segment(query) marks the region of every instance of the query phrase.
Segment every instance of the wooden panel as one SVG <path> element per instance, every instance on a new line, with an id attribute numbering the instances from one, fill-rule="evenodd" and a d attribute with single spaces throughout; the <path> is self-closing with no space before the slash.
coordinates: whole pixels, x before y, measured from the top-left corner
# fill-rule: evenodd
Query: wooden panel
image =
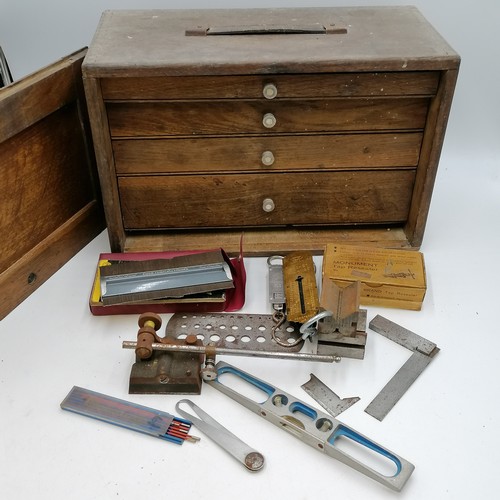
<path id="1" fill-rule="evenodd" d="M 21 257 L 94 198 L 93 186 L 87 171 L 82 169 L 81 159 L 86 155 L 75 104 L 61 109 L 43 120 L 37 126 L 29 128 L 2 144 L 0 151 L 0 184 L 2 188 L 2 215 L 0 225 L 0 241 L 2 241 L 2 251 L 0 257 L 0 269 L 4 269 Z"/>
<path id="2" fill-rule="evenodd" d="M 437 95 L 432 101 L 426 126 L 422 149 L 422 154 L 417 171 L 417 174 L 408 221 L 405 227 L 409 240 L 413 246 L 419 247 L 422 242 L 428 215 L 441 152 L 455 87 L 458 75 L 457 71 L 451 70 L 443 73 L 439 90 Z"/>
<path id="3" fill-rule="evenodd" d="M 418 161 L 422 137 L 422 133 L 326 135 L 314 136 L 268 136 L 233 138 L 159 139 L 113 140 L 113 148 L 117 174 L 128 174 L 178 172 L 197 172 L 223 170 L 270 170 L 274 171 L 309 168 L 326 169 L 390 167 L 405 166 L 415 167 Z M 266 151 L 271 151 L 275 159 L 271 167 L 262 164 L 262 154 Z"/>
<path id="4" fill-rule="evenodd" d="M 348 243 L 362 245 L 378 246 L 388 248 L 410 248 L 404 230 L 399 226 L 385 225 L 381 227 L 373 226 L 368 227 L 352 226 L 333 227 L 297 227 L 256 229 L 250 228 L 239 229 L 182 231 L 154 232 L 129 232 L 125 241 L 124 252 L 199 250 L 221 247 L 230 254 L 236 256 L 240 255 L 240 246 L 242 241 L 244 255 L 265 256 L 276 254 L 285 254 L 289 252 L 303 250 L 322 254 L 327 243 Z"/>
<path id="5" fill-rule="evenodd" d="M 222 134 L 277 133 L 374 130 L 401 129 L 422 129 L 426 122 L 428 98 L 353 98 L 345 99 L 262 102 L 258 101 L 162 102 L 124 102 L 107 104 L 109 123 L 112 136 L 118 137 L 213 134 Z M 276 125 L 270 129 L 265 128 L 261 122 L 265 113 L 272 113 L 277 119 Z"/>
<path id="6" fill-rule="evenodd" d="M 256 174 L 221 175 L 124 177 L 118 178 L 125 228 L 130 229 L 275 225 L 293 225 L 351 223 L 374 223 L 403 221 L 407 218 L 415 172 L 407 170 L 389 171 L 340 172 L 336 173 Z M 273 200 L 276 208 L 271 212 L 263 211 L 263 201 L 268 198 Z"/>
<path id="7" fill-rule="evenodd" d="M 93 200 L 82 208 L 69 219 L 56 229 L 37 245 L 32 248 L 18 260 L 0 274 L 0 320 L 4 317 L 32 293 L 58 270 L 87 243 L 91 241 L 104 228 L 102 212 L 102 207 L 98 201 Z"/>
<path id="8" fill-rule="evenodd" d="M 99 176 L 100 185 L 103 195 L 103 204 L 111 249 L 114 251 L 123 247 L 125 237 L 122 219 L 113 154 L 106 111 L 100 90 L 100 81 L 92 78 L 85 78 L 83 82 L 87 99 L 88 112 L 91 119 L 91 125 Z"/>
<path id="9" fill-rule="evenodd" d="M 63 60 L 0 91 L 0 187 L 2 194 L 0 198 L 0 318 L 6 315 L 103 229 L 104 225 L 91 142 L 88 136 L 88 121 L 83 100 L 83 89 L 80 76 L 81 64 L 85 50 Z"/>
<path id="10" fill-rule="evenodd" d="M 392 7 L 359 7 L 276 9 L 225 9 L 156 10 L 152 16 L 150 11 L 108 11 L 104 13 L 84 68 L 95 77 L 110 76 L 220 75 L 260 73 L 286 73 L 407 71 L 457 68 L 459 57 L 415 7 L 401 6 Z M 302 25 L 316 23 L 341 24 L 348 28 L 346 35 L 264 35 L 193 37 L 185 36 L 185 30 L 198 26 L 279 25 Z"/>
<path id="11" fill-rule="evenodd" d="M 68 57 L 67 64 L 62 68 L 58 65 L 52 65 L 44 69 L 35 76 L 21 80 L 3 89 L 0 98 L 0 115 L 2 119 L 0 123 L 0 142 L 4 141 L 44 118 L 57 109 L 67 104 L 74 102 L 77 98 L 77 87 L 74 83 L 73 78 L 74 69 L 72 63 L 82 57 L 81 52 Z M 37 84 L 33 85 L 33 78 L 37 80 Z"/>
<path id="12" fill-rule="evenodd" d="M 208 76 L 156 77 L 104 78 L 101 82 L 103 96 L 105 100 L 143 99 L 211 99 L 234 98 L 244 99 L 255 98 L 263 98 L 263 89 L 266 84 L 273 83 L 277 89 L 276 99 L 287 98 L 322 97 L 431 95 L 435 94 L 439 80 L 439 72 L 401 72 L 399 73 L 349 73 L 329 74 L 283 75 Z"/>

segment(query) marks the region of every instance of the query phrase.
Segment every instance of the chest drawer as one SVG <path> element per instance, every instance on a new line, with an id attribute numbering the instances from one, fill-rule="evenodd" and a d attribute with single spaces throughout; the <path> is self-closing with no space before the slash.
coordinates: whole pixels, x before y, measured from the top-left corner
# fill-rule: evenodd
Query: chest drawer
<path id="1" fill-rule="evenodd" d="M 329 224 L 398 222 L 407 218 L 414 179 L 414 171 L 399 170 L 377 172 L 299 173 L 278 175 L 268 174 L 246 174 L 199 176 L 158 176 L 119 178 L 119 187 L 125 228 L 134 230 L 138 229 L 222 227 Z"/>
<path id="2" fill-rule="evenodd" d="M 96 149 L 112 251 L 179 250 L 222 247 L 229 252 L 238 252 L 243 233 L 245 253 L 259 255 L 296 250 L 322 251 L 326 243 L 335 241 L 418 248 L 422 240 L 459 65 L 459 57 L 413 7 L 363 8 L 335 8 L 200 10 L 154 11 L 112 11 L 104 13 L 83 67 Z M 210 36 L 185 36 L 197 26 L 239 26 L 242 20 L 251 26 L 343 25 L 347 29 L 341 34 L 241 34 Z"/>
<path id="3" fill-rule="evenodd" d="M 247 137 L 188 138 L 113 140 L 112 144 L 117 174 L 122 175 L 157 173 L 205 172 L 221 171 L 278 171 L 302 169 L 359 169 L 393 167 L 417 167 L 423 134 L 394 132 L 393 133 L 314 135 L 282 135 Z"/>
<path id="4" fill-rule="evenodd" d="M 105 101 L 120 100 L 156 100 L 217 99 L 284 99 L 294 98 L 394 96 L 433 96 L 437 90 L 440 76 L 438 71 L 421 71 L 419 72 L 386 72 L 311 74 L 292 74 L 250 75 L 172 76 L 132 78 L 102 78 L 101 83 L 102 94 Z"/>
<path id="5" fill-rule="evenodd" d="M 341 98 L 336 99 L 284 100 L 269 102 L 263 99 L 254 101 L 247 100 L 193 101 L 128 102 L 108 103 L 107 112 L 111 136 L 119 137 L 194 135 L 248 134 L 269 133 L 300 133 L 346 131 L 366 131 L 396 129 L 422 129 L 425 123 L 428 107 L 428 98 Z"/>

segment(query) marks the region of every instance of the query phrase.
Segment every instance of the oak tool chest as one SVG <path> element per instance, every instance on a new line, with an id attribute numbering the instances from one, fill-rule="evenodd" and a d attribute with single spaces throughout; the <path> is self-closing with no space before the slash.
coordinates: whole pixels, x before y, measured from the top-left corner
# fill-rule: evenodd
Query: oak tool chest
<path id="1" fill-rule="evenodd" d="M 242 234 L 245 253 L 255 255 L 300 250 L 322 252 L 327 242 L 369 243 L 382 246 L 419 248 L 423 235 L 460 60 L 458 56 L 414 7 L 108 11 L 103 15 L 83 65 L 83 74 L 112 251 L 141 251 L 201 249 L 221 247 L 230 252 L 238 251 Z"/>

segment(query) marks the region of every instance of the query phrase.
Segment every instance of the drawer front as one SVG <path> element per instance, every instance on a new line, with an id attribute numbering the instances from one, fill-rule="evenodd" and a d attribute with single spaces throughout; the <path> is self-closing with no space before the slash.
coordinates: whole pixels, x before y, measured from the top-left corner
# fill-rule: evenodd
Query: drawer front
<path id="1" fill-rule="evenodd" d="M 127 230 L 152 229 L 262 226 L 287 225 L 324 225 L 370 223 L 388 223 L 404 221 L 407 217 L 416 170 L 386 170 L 382 171 L 272 174 L 235 174 L 204 176 L 182 175 L 162 176 L 122 177 L 118 179 L 124 225 Z"/>
<path id="2" fill-rule="evenodd" d="M 352 131 L 364 131 L 404 129 L 423 129 L 426 120 L 429 98 L 392 98 L 370 98 L 291 100 L 271 101 L 217 101 L 203 102 L 199 101 L 149 102 L 116 102 L 107 104 L 108 117 L 112 137 L 165 136 L 186 135 L 212 135 L 268 133 L 298 133 Z M 274 120 L 274 124 L 269 123 L 265 126 L 266 119 Z"/>
<path id="3" fill-rule="evenodd" d="M 377 133 L 372 134 L 269 136 L 230 138 L 188 138 L 116 140 L 112 142 L 117 174 L 122 175 L 152 173 L 169 173 L 223 171 L 278 171 L 298 169 L 366 169 L 378 167 L 415 167 L 418 162 L 422 137 L 422 133 Z"/>
<path id="4" fill-rule="evenodd" d="M 219 99 L 298 98 L 317 97 L 435 95 L 439 80 L 439 72 L 422 72 L 310 74 L 304 75 L 257 75 L 235 76 L 175 76 L 139 78 L 135 77 L 125 78 L 105 78 L 100 81 L 104 99 L 108 100 L 151 99 Z M 269 86 L 274 86 L 275 90 Z"/>

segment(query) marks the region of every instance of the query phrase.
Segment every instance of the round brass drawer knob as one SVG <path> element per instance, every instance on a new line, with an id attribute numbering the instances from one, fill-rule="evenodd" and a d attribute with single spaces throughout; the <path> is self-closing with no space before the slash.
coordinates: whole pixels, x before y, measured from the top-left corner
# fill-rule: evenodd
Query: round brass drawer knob
<path id="1" fill-rule="evenodd" d="M 267 99 L 274 99 L 277 95 L 278 91 L 277 87 L 273 84 L 271 83 L 267 83 L 263 88 L 263 96 Z"/>
<path id="2" fill-rule="evenodd" d="M 266 113 L 263 117 L 262 124 L 263 122 L 264 127 L 269 128 L 273 128 L 276 124 L 276 117 L 271 113 Z"/>
<path id="3" fill-rule="evenodd" d="M 261 160 L 263 165 L 266 166 L 271 166 L 275 162 L 275 158 L 273 153 L 270 151 L 264 151 L 262 154 Z"/>
<path id="4" fill-rule="evenodd" d="M 262 207 L 265 212 L 271 212 L 275 209 L 275 205 L 273 200 L 271 198 L 267 198 L 263 200 L 263 203 Z"/>

